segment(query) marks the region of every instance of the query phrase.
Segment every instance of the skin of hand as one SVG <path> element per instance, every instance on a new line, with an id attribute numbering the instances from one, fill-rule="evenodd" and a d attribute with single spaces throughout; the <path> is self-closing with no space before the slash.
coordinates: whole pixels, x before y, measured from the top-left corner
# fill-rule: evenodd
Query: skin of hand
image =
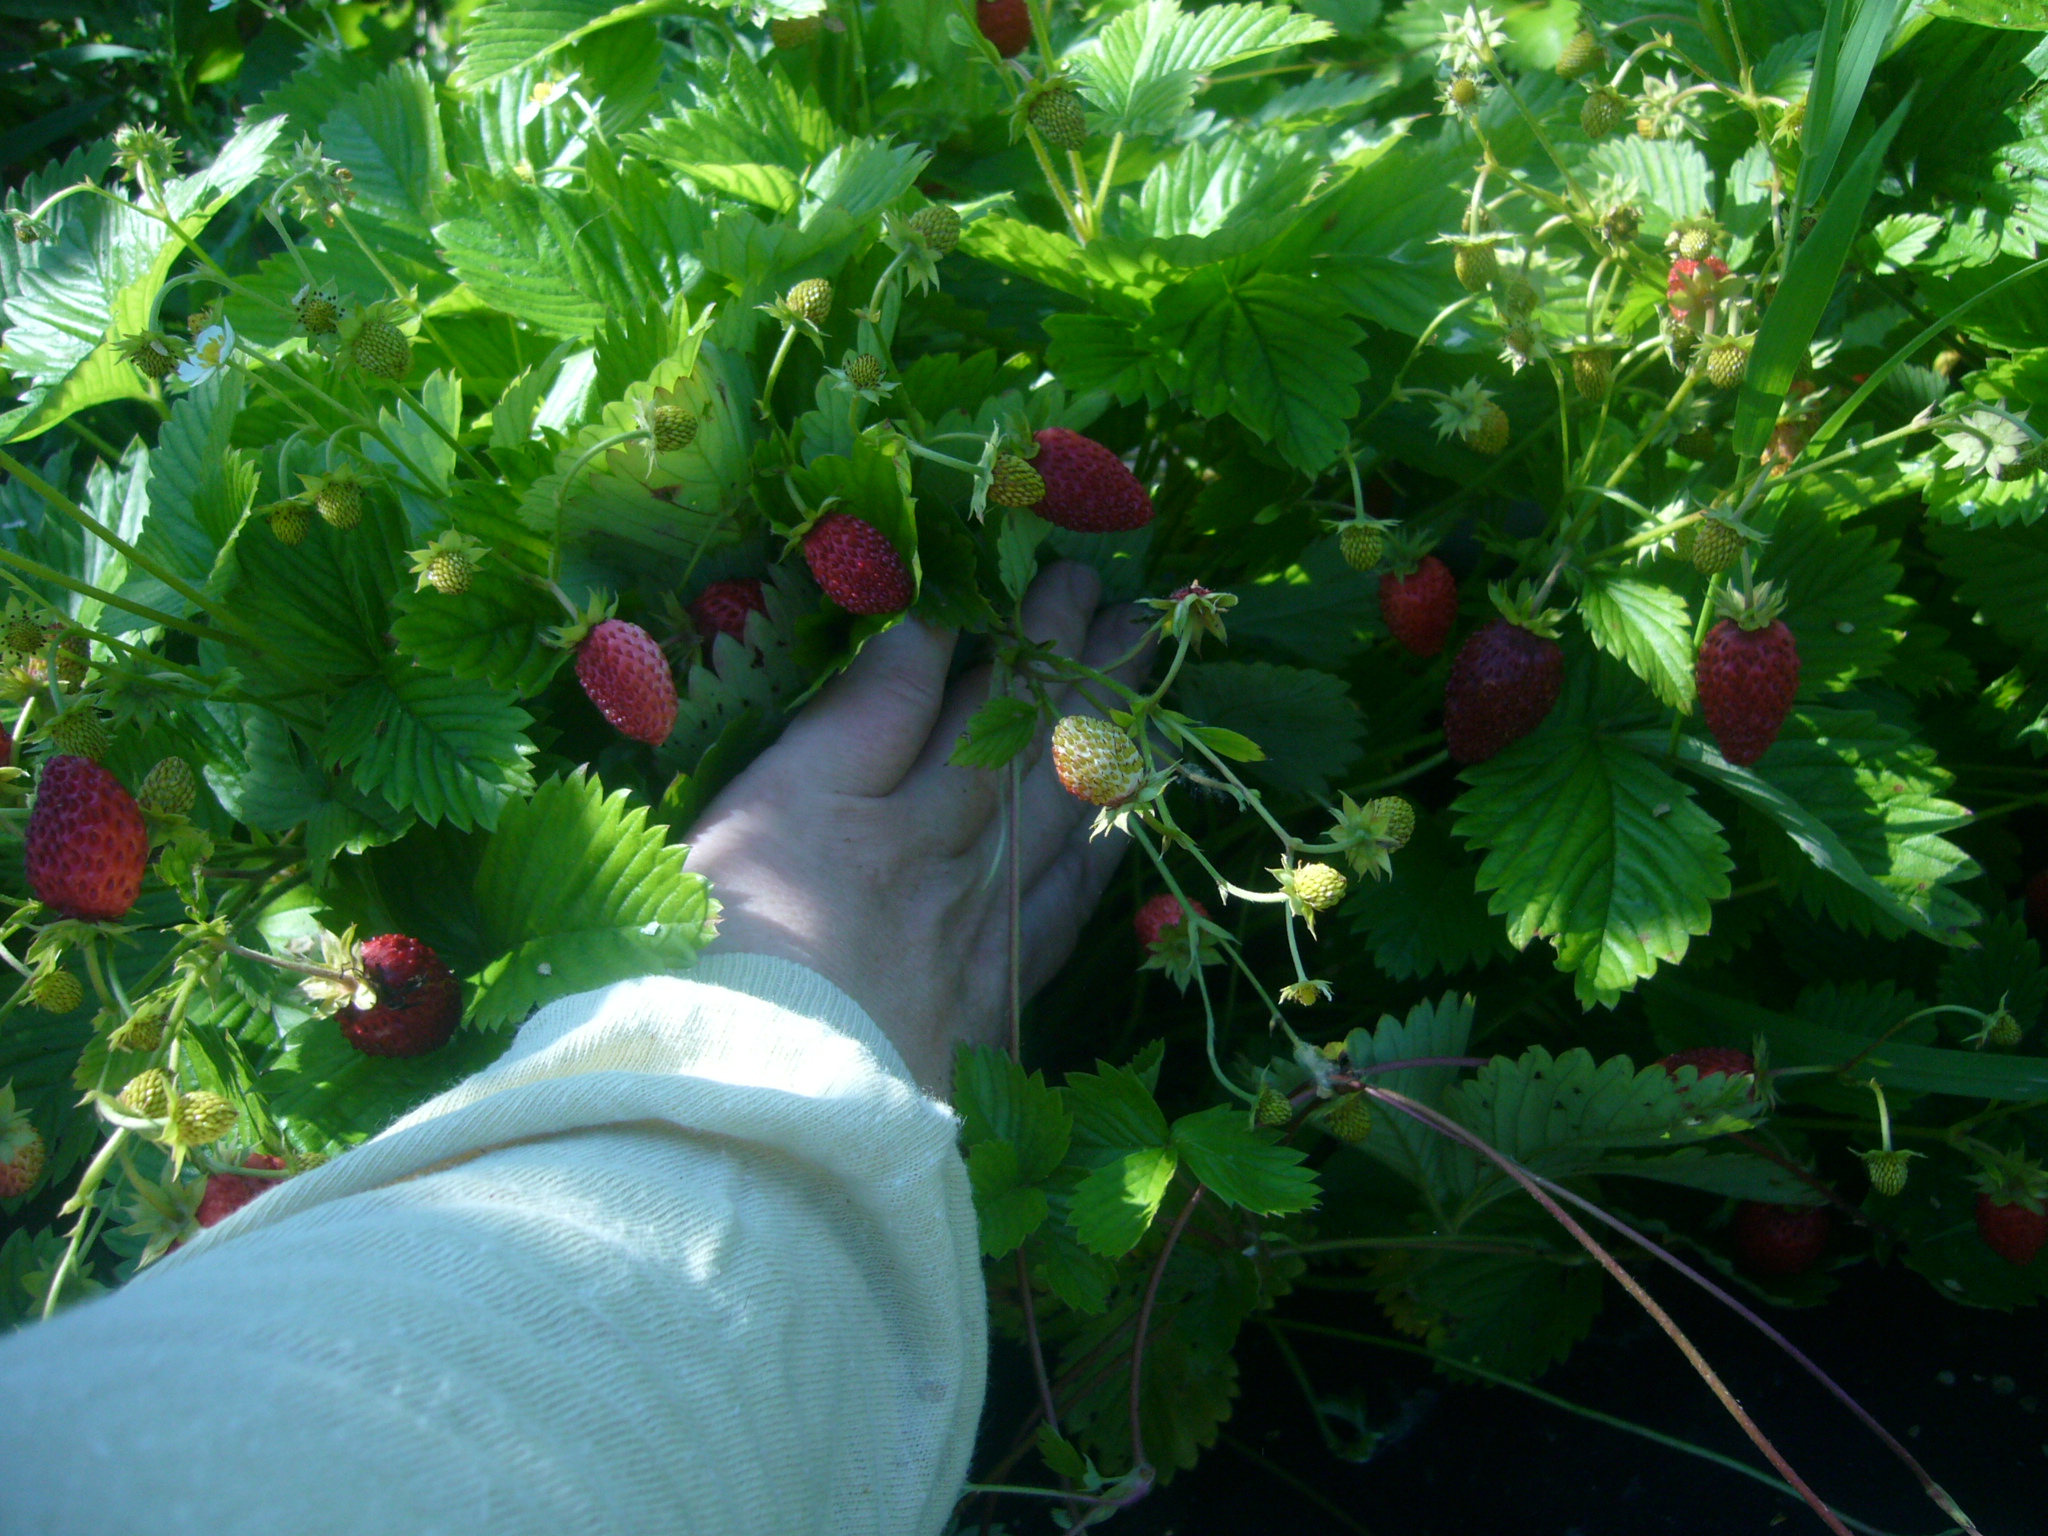
<path id="1" fill-rule="evenodd" d="M 1008 1039 L 1009 879 L 1003 801 L 1008 772 L 951 767 L 946 760 L 973 712 L 989 697 L 990 669 L 976 667 L 947 686 L 956 636 L 912 618 L 881 635 L 709 806 L 693 831 L 688 868 L 708 876 L 723 907 L 717 946 L 728 951 L 783 956 L 815 970 L 850 995 L 892 1040 L 922 1089 L 941 1098 L 949 1091 L 955 1044 L 996 1044 Z M 1063 963 L 1129 843 L 1123 834 L 1088 836 L 1094 809 L 1060 787 L 1042 729 L 1021 762 L 1019 858 L 1022 993 L 1028 998 Z M 1041 572 L 1022 605 L 1024 633 L 1100 669 L 1133 650 L 1151 617 L 1136 608 L 1098 609 L 1100 582 L 1087 566 L 1065 562 Z M 1076 692 L 1052 688 L 1056 714 L 1098 712 Z M 1150 646 L 1116 675 L 1128 685 L 1151 663 Z"/>

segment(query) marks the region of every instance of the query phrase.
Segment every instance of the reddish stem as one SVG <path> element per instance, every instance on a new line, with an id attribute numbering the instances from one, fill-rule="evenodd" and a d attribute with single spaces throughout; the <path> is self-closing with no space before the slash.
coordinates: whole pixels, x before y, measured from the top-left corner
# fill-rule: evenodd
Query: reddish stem
<path id="1" fill-rule="evenodd" d="M 1205 1187 L 1198 1183 L 1170 1229 L 1152 1271 L 1137 1318 L 1131 1356 L 1129 1403 L 1133 1468 L 1149 1487 L 1153 1470 L 1146 1459 L 1142 1435 L 1141 1396 L 1145 1347 L 1151 1316 L 1166 1266 L 1181 1235 L 1205 1192 Z"/>
<path id="2" fill-rule="evenodd" d="M 1759 1428 L 1689 1338 L 1626 1269 L 1553 1199 L 1534 1175 L 1473 1132 L 1415 1100 L 1392 1090 L 1367 1086 L 1362 1090 L 1378 1101 L 1438 1131 L 1492 1161 L 1538 1202 L 1576 1241 L 1580 1243 L 1667 1334 L 1757 1448 L 1837 1536 L 1851 1535 Z"/>

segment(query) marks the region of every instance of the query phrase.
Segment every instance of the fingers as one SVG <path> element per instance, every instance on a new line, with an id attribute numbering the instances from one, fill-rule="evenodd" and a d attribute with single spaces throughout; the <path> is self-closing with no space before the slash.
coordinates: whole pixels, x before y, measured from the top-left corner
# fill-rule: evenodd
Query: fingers
<path id="1" fill-rule="evenodd" d="M 945 682 L 957 636 L 911 618 L 870 641 L 847 671 L 791 723 L 774 750 L 783 766 L 801 765 L 808 786 L 829 793 L 882 797 L 897 788 L 925 748 L 945 698 Z"/>
<path id="2" fill-rule="evenodd" d="M 1067 959 L 1124 855 L 1130 851 L 1130 839 L 1119 832 L 1091 838 L 1085 824 L 1073 830 L 1035 882 L 1025 887 L 1020 910 L 1023 991 L 1028 998 L 1044 985 Z"/>
<path id="3" fill-rule="evenodd" d="M 973 714 L 988 701 L 991 671 L 984 666 L 955 681 L 922 756 L 903 782 L 902 792 L 914 800 L 915 815 L 954 851 L 972 846 L 997 814 L 1003 774 L 959 767 L 947 761 Z M 1050 643 L 1061 656 L 1071 657 L 1083 652 L 1100 592 L 1100 582 L 1091 568 L 1065 561 L 1042 572 L 1026 595 L 1020 616 L 1024 634 L 1035 642 Z"/>

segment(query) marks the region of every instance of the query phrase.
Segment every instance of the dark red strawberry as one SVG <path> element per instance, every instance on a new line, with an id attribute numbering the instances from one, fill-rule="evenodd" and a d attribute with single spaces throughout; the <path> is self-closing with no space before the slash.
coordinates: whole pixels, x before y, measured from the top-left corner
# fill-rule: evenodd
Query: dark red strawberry
<path id="1" fill-rule="evenodd" d="M 11 735 L 4 725 L 0 725 L 0 767 L 12 765 L 14 743 Z"/>
<path id="2" fill-rule="evenodd" d="M 876 526 L 851 514 L 831 513 L 820 519 L 805 536 L 802 547 L 807 564 L 824 593 L 847 612 L 863 615 L 884 615 L 907 609 L 915 595 L 912 580 L 900 554 Z"/>
<path id="3" fill-rule="evenodd" d="M 343 1034 L 359 1051 L 378 1057 L 407 1057 L 431 1052 L 447 1042 L 461 1017 L 461 984 L 432 948 L 402 933 L 371 937 L 359 946 L 359 961 L 378 998 L 373 1008 L 346 1007 L 336 1015 Z"/>
<path id="4" fill-rule="evenodd" d="M 1694 1067 L 1700 1079 L 1716 1074 L 1735 1075 L 1749 1075 L 1755 1072 L 1755 1062 L 1748 1053 L 1733 1048 L 1703 1047 L 1673 1053 L 1662 1059 L 1660 1065 L 1675 1076 L 1680 1068 L 1688 1065 Z"/>
<path id="5" fill-rule="evenodd" d="M 1449 754 L 1457 761 L 1470 764 L 1487 761 L 1537 728 L 1558 701 L 1563 681 L 1563 652 L 1558 643 L 1505 620 L 1497 620 L 1469 637 L 1453 661 L 1445 692 L 1444 731 Z"/>
<path id="6" fill-rule="evenodd" d="M 1441 651 L 1455 622 L 1457 610 L 1457 581 L 1442 562 L 1432 555 L 1424 557 L 1414 572 L 1404 576 L 1390 572 L 1380 577 L 1379 599 L 1382 618 L 1392 636 L 1404 649 L 1419 657 L 1433 657 Z"/>
<path id="7" fill-rule="evenodd" d="M 1179 899 L 1169 893 L 1160 893 L 1147 901 L 1135 914 L 1134 925 L 1141 943 L 1148 949 L 1156 945 L 1163 933 L 1184 923 L 1186 912 Z M 1209 915 L 1207 908 L 1198 900 L 1192 903 L 1195 912 L 1206 919 Z"/>
<path id="8" fill-rule="evenodd" d="M 711 583 L 689 607 L 689 614 L 699 634 L 708 644 L 714 635 L 722 633 L 744 642 L 746 617 L 750 613 L 766 613 L 762 582 L 751 579 L 734 579 Z"/>
<path id="9" fill-rule="evenodd" d="M 1045 484 L 1045 494 L 1031 509 L 1054 525 L 1073 531 L 1093 533 L 1127 531 L 1147 525 L 1155 515 L 1151 497 L 1119 456 L 1098 442 L 1063 428 L 1047 428 L 1034 434 L 1039 453 L 1028 463 Z"/>
<path id="10" fill-rule="evenodd" d="M 1773 619 L 1766 627 L 1745 630 L 1735 619 L 1722 619 L 1712 628 L 1701 648 L 1695 671 L 1704 719 L 1727 761 L 1740 767 L 1756 763 L 1773 745 L 1792 704 L 1801 668 L 1794 638 L 1782 620 Z"/>
<path id="11" fill-rule="evenodd" d="M 1012 58 L 1024 50 L 1031 42 L 1031 24 L 1026 0 L 978 0 L 976 7 L 976 21 L 980 30 L 1004 58 Z"/>
<path id="12" fill-rule="evenodd" d="M 2001 1200 L 1988 1193 L 1978 1193 L 1975 1206 L 1975 1221 L 1981 1237 L 1988 1247 L 2012 1264 L 2023 1266 L 2030 1264 L 2048 1242 L 2048 1210 L 2020 1199 Z"/>
<path id="13" fill-rule="evenodd" d="M 63 754 L 50 759 L 43 768 L 26 834 L 26 873 L 35 898 L 67 917 L 90 920 L 117 920 L 128 912 L 138 895 L 149 852 L 147 827 L 136 801 L 111 773 L 88 758 Z"/>
<path id="14" fill-rule="evenodd" d="M 665 742 L 674 724 L 679 704 L 671 670 L 657 643 L 643 628 L 618 619 L 608 619 L 594 626 L 577 648 L 575 671 L 586 693 L 609 722 L 625 736 L 654 746 Z"/>
<path id="15" fill-rule="evenodd" d="M 1826 1206 L 1792 1206 L 1746 1201 L 1738 1204 L 1733 1223 L 1737 1251 L 1744 1268 L 1756 1275 L 1771 1277 L 1791 1277 L 1808 1271 L 1825 1251 L 1832 1223 Z"/>
<path id="16" fill-rule="evenodd" d="M 208 1176 L 196 1214 L 196 1221 L 200 1227 L 211 1227 L 274 1187 L 277 1181 L 232 1174 L 215 1174 Z M 243 1166 L 256 1169 L 281 1170 L 287 1166 L 282 1159 L 264 1154 L 252 1154 L 244 1160 Z"/>
<path id="17" fill-rule="evenodd" d="M 2048 868 L 2035 873 L 2025 887 L 2024 910 L 2026 926 L 2031 934 L 2037 941 L 2048 943 Z"/>

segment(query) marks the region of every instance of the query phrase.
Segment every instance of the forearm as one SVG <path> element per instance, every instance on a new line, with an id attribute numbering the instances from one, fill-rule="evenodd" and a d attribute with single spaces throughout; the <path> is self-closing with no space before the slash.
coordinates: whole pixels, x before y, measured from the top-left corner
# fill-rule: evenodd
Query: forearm
<path id="1" fill-rule="evenodd" d="M 185 1489 L 195 1530 L 495 1529 L 936 1531 L 962 1474 L 980 1405 L 984 1323 L 971 1211 L 946 1112 L 915 1094 L 872 1025 L 810 975 L 728 958 L 704 970 L 767 997 L 662 981 L 616 990 L 586 1023 L 542 1014 L 501 1064 L 319 1173 L 291 1181 L 118 1297 L 77 1310 L 0 1351 L 0 1374 L 43 1403 L 41 1451 L 0 1450 L 10 1494 L 0 1529 L 97 1530 Z"/>

